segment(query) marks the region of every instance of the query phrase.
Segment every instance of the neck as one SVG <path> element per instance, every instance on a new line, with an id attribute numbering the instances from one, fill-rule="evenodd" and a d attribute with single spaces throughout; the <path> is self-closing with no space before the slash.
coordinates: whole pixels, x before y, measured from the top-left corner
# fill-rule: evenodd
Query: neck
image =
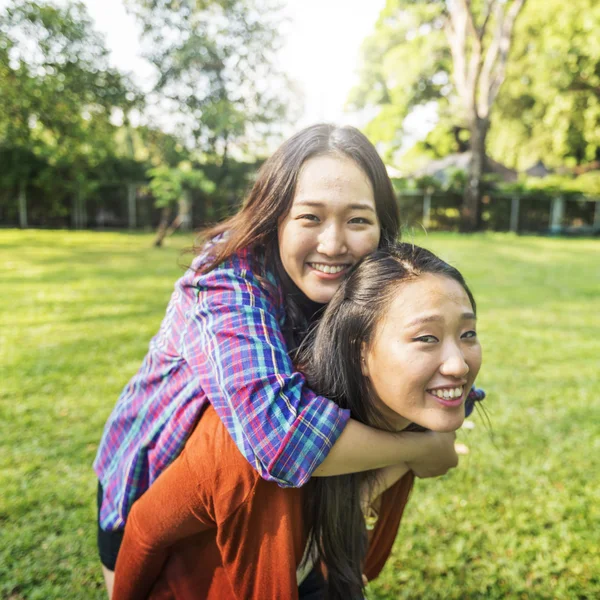
<path id="1" fill-rule="evenodd" d="M 400 432 L 404 430 L 412 424 L 412 422 L 394 411 L 385 404 L 378 398 L 375 401 L 377 408 L 383 417 L 386 423 L 390 425 L 392 431 L 396 432 Z"/>

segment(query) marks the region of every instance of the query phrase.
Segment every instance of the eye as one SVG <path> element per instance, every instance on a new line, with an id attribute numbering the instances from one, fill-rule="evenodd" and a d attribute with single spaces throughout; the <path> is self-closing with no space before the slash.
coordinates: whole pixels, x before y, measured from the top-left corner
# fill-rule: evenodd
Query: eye
<path id="1" fill-rule="evenodd" d="M 363 217 L 354 217 L 356 218 L 352 218 L 349 222 L 350 224 L 371 225 L 372 223 L 373 222 L 368 219 Z"/>
<path id="2" fill-rule="evenodd" d="M 435 336 L 431 335 L 425 335 L 415 338 L 413 338 L 413 341 L 426 343 L 428 344 L 435 343 L 439 341 Z"/>
<path id="3" fill-rule="evenodd" d="M 477 334 L 476 331 L 472 330 L 465 332 L 461 337 L 461 339 L 472 339 L 477 338 Z"/>
<path id="4" fill-rule="evenodd" d="M 298 220 L 307 220 L 313 222 L 319 222 L 319 218 L 316 215 L 312 214 L 302 214 L 297 217 Z"/>

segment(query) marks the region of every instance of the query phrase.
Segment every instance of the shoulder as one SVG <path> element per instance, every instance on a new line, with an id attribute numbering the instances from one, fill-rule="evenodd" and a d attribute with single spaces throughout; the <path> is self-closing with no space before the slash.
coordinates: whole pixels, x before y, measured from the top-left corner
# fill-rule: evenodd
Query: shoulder
<path id="1" fill-rule="evenodd" d="M 265 260 L 250 249 L 243 249 L 237 252 L 208 272 L 202 272 L 203 266 L 207 264 L 210 256 L 206 253 L 200 254 L 194 260 L 190 268 L 181 281 L 182 285 L 192 286 L 207 302 L 222 300 L 217 294 L 222 294 L 229 300 L 241 304 L 252 304 L 268 310 L 277 310 L 283 307 L 283 292 L 279 281 L 265 263 Z M 206 295 L 207 291 L 212 294 Z"/>

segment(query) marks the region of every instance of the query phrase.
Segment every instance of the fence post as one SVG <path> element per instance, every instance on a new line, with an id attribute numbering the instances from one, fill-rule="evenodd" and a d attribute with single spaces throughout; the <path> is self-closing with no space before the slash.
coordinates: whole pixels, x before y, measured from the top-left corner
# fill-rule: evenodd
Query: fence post
<path id="1" fill-rule="evenodd" d="M 72 200 L 72 207 L 71 220 L 72 228 L 76 230 L 79 229 L 79 190 L 77 189 L 73 191 Z"/>
<path id="2" fill-rule="evenodd" d="M 136 198 L 136 192 L 137 186 L 133 183 L 128 183 L 127 186 L 128 210 L 128 223 L 129 229 L 135 229 L 137 225 Z"/>
<path id="3" fill-rule="evenodd" d="M 27 201 L 26 194 L 27 186 L 25 180 L 20 180 L 19 185 L 18 197 L 19 215 L 19 222 L 20 228 L 24 229 L 28 227 L 27 210 Z"/>
<path id="4" fill-rule="evenodd" d="M 564 214 L 564 199 L 560 196 L 552 199 L 551 211 L 550 228 L 550 232 L 556 234 L 561 232 L 562 226 L 562 222 Z"/>
<path id="5" fill-rule="evenodd" d="M 430 225 L 431 203 L 431 192 L 426 191 L 423 198 L 423 226 L 428 229 Z"/>
<path id="6" fill-rule="evenodd" d="M 518 233 L 519 218 L 520 206 L 520 197 L 514 195 L 511 199 L 510 227 L 510 232 Z"/>
<path id="7" fill-rule="evenodd" d="M 189 231 L 191 228 L 191 208 L 192 204 L 189 190 L 185 190 L 182 194 L 179 200 L 179 213 L 181 217 L 181 226 L 180 226 L 183 231 Z"/>
<path id="8" fill-rule="evenodd" d="M 82 190 L 80 194 L 80 217 L 81 221 L 80 224 L 80 228 L 83 229 L 87 228 L 88 224 L 87 205 L 87 201 L 88 195 L 87 191 Z"/>

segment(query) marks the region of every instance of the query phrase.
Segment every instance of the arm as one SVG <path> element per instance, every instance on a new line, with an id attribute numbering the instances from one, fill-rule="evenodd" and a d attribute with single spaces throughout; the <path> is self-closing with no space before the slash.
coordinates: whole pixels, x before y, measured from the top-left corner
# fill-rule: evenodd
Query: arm
<path id="1" fill-rule="evenodd" d="M 454 432 L 438 433 L 427 431 L 416 433 L 409 432 L 393 434 L 375 430 L 351 419 L 328 455 L 312 475 L 317 476 L 327 476 L 380 468 L 397 464 L 399 456 L 417 476 L 423 478 L 444 475 L 449 469 L 457 466 L 458 459 L 454 446 L 456 436 Z M 469 393 L 465 406 L 466 418 L 472 413 L 475 402 L 481 402 L 486 395 L 483 389 L 473 387 Z"/>
<path id="2" fill-rule="evenodd" d="M 317 476 L 328 476 L 381 468 L 405 463 L 408 470 L 413 470 L 418 477 L 432 477 L 445 474 L 449 469 L 457 466 L 458 460 L 454 447 L 455 433 L 419 432 L 390 433 L 369 427 L 357 421 L 350 420 L 329 454 L 312 475 Z"/>
<path id="3" fill-rule="evenodd" d="M 307 386 L 303 375 L 295 371 L 289 358 L 279 323 L 282 317 L 281 300 L 266 292 L 250 271 L 233 262 L 228 268 L 220 268 L 198 277 L 196 284 L 198 290 L 196 308 L 189 316 L 182 342 L 181 354 L 192 368 L 209 400 L 239 449 L 257 472 L 266 480 L 276 481 L 281 486 L 302 486 L 313 474 L 325 476 L 354 472 L 387 466 L 403 461 L 421 461 L 427 454 L 428 445 L 412 434 L 389 434 L 352 421 L 348 426 L 349 413 L 333 402 L 312 392 Z M 434 457 L 434 463 L 442 462 L 435 474 L 445 473 L 449 467 L 440 457 Z"/>
<path id="4" fill-rule="evenodd" d="M 280 326 L 283 316 L 281 299 L 266 291 L 251 272 L 234 263 L 234 268 L 219 268 L 197 278 L 197 301 L 181 339 L 180 353 L 194 372 L 196 379 L 239 449 L 254 469 L 266 480 L 275 481 L 280 485 L 298 487 L 304 484 L 325 457 L 339 436 L 349 418 L 349 411 L 341 409 L 338 405 L 308 389 L 304 376 L 293 369 Z"/>
<path id="5" fill-rule="evenodd" d="M 116 566 L 113 600 L 142 600 L 147 598 L 160 574 L 168 556 L 169 546 L 183 538 L 215 526 L 210 517 L 198 504 L 196 490 L 198 481 L 189 468 L 186 450 L 161 474 L 147 492 L 134 503 L 128 519 Z"/>

